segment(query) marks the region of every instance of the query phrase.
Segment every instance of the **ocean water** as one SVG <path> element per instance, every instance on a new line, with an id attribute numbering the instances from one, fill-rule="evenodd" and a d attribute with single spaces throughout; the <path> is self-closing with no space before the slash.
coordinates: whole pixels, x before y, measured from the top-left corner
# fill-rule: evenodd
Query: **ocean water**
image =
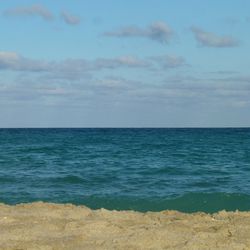
<path id="1" fill-rule="evenodd" d="M 0 202 L 10 204 L 35 201 L 45 201 L 61 203 L 83 204 L 95 209 L 103 207 L 109 209 L 123 210 L 131 209 L 141 211 L 158 211 L 166 209 L 174 209 L 187 212 L 203 211 L 208 212 L 214 212 L 222 209 L 231 210 L 250 210 L 250 129 L 228 128 L 226 129 L 0 129 Z"/>

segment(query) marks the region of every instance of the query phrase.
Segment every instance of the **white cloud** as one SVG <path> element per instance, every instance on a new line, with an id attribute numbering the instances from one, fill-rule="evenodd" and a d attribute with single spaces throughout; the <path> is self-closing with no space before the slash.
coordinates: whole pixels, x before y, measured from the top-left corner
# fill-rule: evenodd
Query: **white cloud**
<path id="1" fill-rule="evenodd" d="M 27 71 L 31 72 L 40 71 L 45 71 L 49 69 L 49 65 L 46 63 L 38 60 L 34 60 L 23 57 L 18 54 L 14 52 L 8 52 L 0 51 L 0 70 L 4 70 L 21 71 Z"/>
<path id="2" fill-rule="evenodd" d="M 5 15 L 10 16 L 39 16 L 44 19 L 44 20 L 49 21 L 53 19 L 53 14 L 45 7 L 41 5 L 35 4 L 37 5 L 26 6 L 22 6 L 6 10 L 5 13 Z"/>
<path id="3" fill-rule="evenodd" d="M 104 98 L 108 104 L 113 97 L 121 98 L 122 102 L 136 102 L 147 103 L 152 102 L 164 105 L 173 106 L 188 106 L 197 104 L 231 106 L 235 104 L 239 106 L 245 107 L 249 105 L 250 91 L 250 78 L 248 75 L 232 74 L 231 72 L 215 75 L 213 72 L 209 78 L 207 74 L 195 78 L 192 74 L 186 75 L 177 72 L 176 75 L 167 77 L 169 72 L 165 75 L 166 79 L 162 81 L 163 73 L 156 77 L 152 77 L 149 69 L 157 65 L 164 69 L 185 66 L 185 61 L 182 57 L 169 55 L 140 59 L 133 56 L 125 56 L 113 58 L 98 58 L 94 60 L 76 59 L 70 59 L 54 62 L 30 59 L 13 52 L 0 52 L 0 70 L 18 72 L 12 76 L 10 81 L 7 77 L 0 86 L 0 99 L 16 103 L 28 101 L 32 103 L 56 103 L 57 105 L 67 102 L 71 105 L 81 105 L 84 101 L 84 97 L 100 99 Z M 141 74 L 131 74 L 129 76 L 115 69 L 127 68 L 142 69 Z M 12 78 L 16 75 L 16 79 Z"/>
<path id="4" fill-rule="evenodd" d="M 143 68 L 150 67 L 150 63 L 146 60 L 139 59 L 133 56 L 125 56 L 113 58 L 98 58 L 94 60 L 78 59 L 66 59 L 61 61 L 55 62 L 46 61 L 30 59 L 22 56 L 14 52 L 0 52 L 0 70 L 20 71 L 29 72 L 40 72 L 57 74 L 58 76 L 62 75 L 64 77 L 69 76 L 70 78 L 74 75 L 79 75 L 86 74 L 86 72 L 97 71 L 108 69 L 115 69 L 124 67 L 131 68 Z"/>
<path id="5" fill-rule="evenodd" d="M 191 31 L 192 31 L 194 35 L 196 40 L 200 45 L 208 47 L 224 48 L 229 47 L 234 47 L 239 45 L 239 43 L 237 40 L 230 36 L 223 36 L 215 34 L 211 32 L 207 32 L 199 28 L 195 27 L 191 27 Z"/>
<path id="6" fill-rule="evenodd" d="M 159 22 L 155 22 L 148 27 L 144 28 L 140 28 L 136 26 L 132 26 L 124 27 L 115 31 L 107 32 L 104 33 L 105 36 L 116 37 L 142 37 L 146 38 L 162 43 L 169 43 L 174 34 L 173 30 L 165 23 L 160 21 Z"/>
<path id="7" fill-rule="evenodd" d="M 79 17 L 76 16 L 64 11 L 64 12 L 61 13 L 61 16 L 65 23 L 69 24 L 70 25 L 78 25 L 80 22 L 81 21 Z"/>
<path id="8" fill-rule="evenodd" d="M 151 57 L 151 59 L 160 65 L 163 69 L 172 68 L 176 68 L 181 67 L 187 65 L 184 58 L 180 56 L 172 55 L 165 55 L 163 56 L 159 56 Z"/>

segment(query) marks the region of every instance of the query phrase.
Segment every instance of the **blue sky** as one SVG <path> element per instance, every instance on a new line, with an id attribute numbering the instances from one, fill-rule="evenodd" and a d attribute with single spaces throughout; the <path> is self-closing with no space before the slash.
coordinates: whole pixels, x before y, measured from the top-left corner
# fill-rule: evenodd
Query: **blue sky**
<path id="1" fill-rule="evenodd" d="M 6 1 L 0 0 L 0 27 L 1 31 L 0 66 L 0 127 L 213 127 L 250 126 L 250 75 L 249 71 L 250 61 L 250 0 L 203 0 L 174 0 L 139 0 L 135 1 L 113 0 L 91 0 L 20 1 L 14 0 Z"/>

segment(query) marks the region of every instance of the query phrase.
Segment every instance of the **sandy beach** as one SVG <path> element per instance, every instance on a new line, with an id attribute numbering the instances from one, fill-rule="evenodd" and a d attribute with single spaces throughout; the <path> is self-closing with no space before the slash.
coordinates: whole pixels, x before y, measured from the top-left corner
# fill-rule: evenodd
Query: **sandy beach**
<path id="1" fill-rule="evenodd" d="M 14 206 L 0 204 L 0 250 L 14 249 L 18 250 L 25 249 L 101 249 L 243 249 L 250 249 L 250 212 L 228 212 L 222 211 L 211 215 L 203 213 L 186 214 L 175 211 L 149 212 L 145 213 L 130 211 L 109 211 L 104 209 L 92 210 L 83 206 L 76 206 L 69 204 L 56 204 L 37 202 L 38 203 L 21 204 Z"/>

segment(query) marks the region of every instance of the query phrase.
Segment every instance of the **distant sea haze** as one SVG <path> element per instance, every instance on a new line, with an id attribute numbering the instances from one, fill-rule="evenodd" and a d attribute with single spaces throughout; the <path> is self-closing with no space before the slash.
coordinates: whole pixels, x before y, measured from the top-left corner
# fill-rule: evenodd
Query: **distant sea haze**
<path id="1" fill-rule="evenodd" d="M 220 128 L 153 129 L 119 129 L 0 129 L 0 202 L 12 204 L 42 200 L 51 202 L 81 204 L 94 208 L 121 209 L 131 209 L 141 211 L 158 211 L 166 209 L 173 209 L 188 212 L 200 211 L 213 212 L 223 209 L 230 210 L 250 210 L 250 128 Z"/>

